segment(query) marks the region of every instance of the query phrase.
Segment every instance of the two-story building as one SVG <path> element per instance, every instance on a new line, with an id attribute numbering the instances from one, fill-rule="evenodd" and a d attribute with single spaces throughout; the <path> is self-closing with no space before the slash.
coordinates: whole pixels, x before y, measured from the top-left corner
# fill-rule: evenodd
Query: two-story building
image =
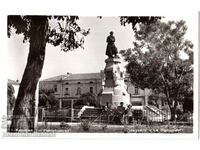
<path id="1" fill-rule="evenodd" d="M 59 101 L 59 107 L 61 108 L 66 106 L 69 105 L 71 100 L 77 100 L 80 96 L 81 94 L 90 92 L 97 96 L 100 95 L 103 90 L 104 86 L 104 78 L 103 71 L 96 73 L 88 73 L 76 74 L 68 73 L 64 75 L 61 75 L 53 77 L 40 81 L 39 88 L 53 89 L 55 96 Z M 125 82 L 127 91 L 130 95 L 130 99 L 132 104 L 135 105 L 148 105 L 148 98 L 151 90 L 147 89 L 143 90 L 131 84 L 128 75 L 126 75 L 125 78 Z M 101 100 L 101 98 L 98 99 Z"/>

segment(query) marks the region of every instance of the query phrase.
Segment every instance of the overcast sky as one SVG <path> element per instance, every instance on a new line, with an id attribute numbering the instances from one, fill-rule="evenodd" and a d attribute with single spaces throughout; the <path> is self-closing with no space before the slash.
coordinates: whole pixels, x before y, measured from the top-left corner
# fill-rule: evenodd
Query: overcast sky
<path id="1" fill-rule="evenodd" d="M 99 72 L 104 69 L 106 56 L 105 54 L 106 46 L 106 39 L 110 31 L 114 31 L 114 35 L 116 39 L 115 43 L 118 49 L 119 50 L 126 49 L 132 47 L 133 37 L 133 33 L 132 29 L 130 25 L 125 27 L 120 25 L 119 18 L 117 17 L 104 17 L 101 19 L 94 17 L 80 17 L 79 24 L 82 28 L 86 29 L 90 28 L 90 33 L 85 39 L 84 49 L 76 49 L 75 51 L 65 52 L 61 51 L 59 46 L 54 48 L 51 44 L 47 44 L 46 48 L 46 52 L 45 61 L 44 65 L 41 79 L 43 79 L 54 76 L 64 74 L 68 72 L 73 73 L 86 73 Z M 8 74 L 8 78 L 14 80 L 18 79 L 21 80 L 26 63 L 27 59 L 29 44 L 27 43 L 23 44 L 22 41 L 23 39 L 21 35 L 15 35 L 15 34 L 8 39 L 8 67 L 9 65 Z M 190 16 L 176 17 L 175 16 L 171 17 L 170 16 L 163 19 L 164 21 L 171 20 L 181 20 L 181 19 L 185 20 L 188 27 L 186 38 L 189 40 L 194 41 L 194 35 L 196 35 L 194 27 L 194 23 L 196 18 Z"/>

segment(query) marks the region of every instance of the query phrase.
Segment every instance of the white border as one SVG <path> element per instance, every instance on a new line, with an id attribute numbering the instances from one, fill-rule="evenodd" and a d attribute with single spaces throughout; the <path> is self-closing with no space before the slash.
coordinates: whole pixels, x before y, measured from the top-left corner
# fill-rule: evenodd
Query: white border
<path id="1" fill-rule="evenodd" d="M 65 6 L 64 3 L 59 4 L 55 2 L 49 2 L 51 6 L 43 7 L 46 5 L 39 5 L 43 2 L 31 1 L 32 2 L 24 1 L 22 6 L 16 7 L 20 0 L 12 2 L 8 1 L 8 7 L 3 9 L 0 20 L 1 20 L 1 27 L 0 31 L 1 35 L 1 53 L 0 55 L 1 69 L 4 73 L 0 75 L 1 79 L 1 97 L 1 101 L 3 98 L 3 104 L 2 101 L 0 107 L 1 117 L 6 111 L 6 94 L 6 90 L 5 86 L 7 82 L 6 67 L 6 61 L 7 37 L 6 32 L 7 28 L 6 23 L 6 16 L 10 14 L 39 14 L 37 15 L 46 14 L 57 14 L 61 15 L 68 14 L 86 16 L 96 16 L 100 15 L 105 16 L 133 15 L 160 15 L 164 16 L 171 15 L 180 15 L 186 11 L 195 13 L 192 17 L 198 18 L 197 13 L 198 7 L 198 3 L 194 2 L 190 2 L 184 3 L 186 1 L 176 2 L 173 0 L 169 0 L 166 2 L 162 2 L 158 0 L 148 1 L 142 1 L 138 4 L 137 2 L 131 2 L 125 3 L 125 1 L 121 2 L 121 4 L 116 5 L 116 2 L 104 1 L 106 2 L 99 1 L 95 1 L 97 2 L 87 0 L 83 2 L 82 1 L 77 3 L 74 1 L 72 1 Z M 194 35 L 196 40 L 195 39 L 194 45 L 196 45 L 196 49 L 194 51 L 194 134 L 131 134 L 122 134 L 116 133 L 112 134 L 102 134 L 96 133 L 84 134 L 78 133 L 70 134 L 57 134 L 55 138 L 80 139 L 113 139 L 117 140 L 124 139 L 169 139 L 198 139 L 198 83 L 198 53 L 197 49 L 198 35 Z M 197 30 L 198 21 L 195 22 L 195 27 Z M 70 5 L 75 7 L 66 7 Z M 154 7 L 150 8 L 153 3 Z M 37 9 L 33 9 L 35 5 Z M 123 8 L 124 4 L 127 7 Z M 96 7 L 100 8 L 101 9 L 96 9 Z M 92 2 L 93 6 L 90 6 Z"/>
<path id="2" fill-rule="evenodd" d="M 200 10 L 198 13 L 198 59 L 199 57 L 198 63 L 198 67 L 200 66 Z M 197 111 L 198 115 L 198 128 L 199 132 L 198 135 L 198 139 L 200 139 L 200 117 L 199 113 L 200 109 L 200 101 L 199 103 L 200 96 L 199 98 L 200 95 L 198 95 L 198 104 L 199 102 L 198 107 L 198 113 Z M 199 68 L 198 69 L 198 78 L 200 76 L 200 72 Z M 198 79 L 198 85 L 200 85 L 200 80 Z M 198 88 L 198 93 L 200 93 L 200 88 Z"/>

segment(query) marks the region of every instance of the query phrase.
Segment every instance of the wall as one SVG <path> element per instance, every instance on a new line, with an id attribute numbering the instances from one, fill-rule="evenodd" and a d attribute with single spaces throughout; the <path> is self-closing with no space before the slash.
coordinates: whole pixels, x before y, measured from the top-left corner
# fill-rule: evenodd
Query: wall
<path id="1" fill-rule="evenodd" d="M 77 89 L 80 88 L 81 90 L 81 94 L 85 93 L 90 92 L 90 87 L 93 87 L 93 93 L 97 95 L 98 94 L 99 94 L 102 88 L 102 84 L 101 80 L 92 79 L 90 80 L 74 80 L 68 81 L 66 80 L 61 82 L 59 81 L 41 81 L 40 84 L 40 88 L 54 89 L 55 93 L 55 96 L 59 98 L 60 97 L 78 97 L 81 95 L 77 93 Z M 68 88 L 68 93 L 66 89 L 66 88 Z M 55 90 L 56 89 L 58 90 Z"/>
<path id="2" fill-rule="evenodd" d="M 103 87 L 103 84 L 102 79 L 92 79 L 88 80 L 84 79 L 80 79 L 78 80 L 65 80 L 61 82 L 62 81 L 41 81 L 40 84 L 40 88 L 54 89 L 57 88 L 57 91 L 55 91 L 55 95 L 57 98 L 66 97 L 77 97 L 77 98 L 81 95 L 79 94 L 77 94 L 77 88 L 80 88 L 81 90 L 81 94 L 89 92 L 90 92 L 90 87 L 93 87 L 93 90 L 94 94 L 98 95 L 101 91 Z M 148 95 L 150 95 L 150 90 L 146 89 L 145 90 L 139 89 L 138 88 L 138 93 L 136 93 L 135 86 L 130 83 L 129 81 L 125 80 L 126 82 L 125 81 L 127 91 L 130 95 L 131 97 L 131 101 L 139 101 L 137 100 L 141 101 L 141 102 L 144 106 L 146 101 L 147 104 L 148 99 Z M 68 95 L 66 89 L 66 88 L 68 88 Z M 101 100 L 101 97 L 99 97 L 98 100 Z"/>

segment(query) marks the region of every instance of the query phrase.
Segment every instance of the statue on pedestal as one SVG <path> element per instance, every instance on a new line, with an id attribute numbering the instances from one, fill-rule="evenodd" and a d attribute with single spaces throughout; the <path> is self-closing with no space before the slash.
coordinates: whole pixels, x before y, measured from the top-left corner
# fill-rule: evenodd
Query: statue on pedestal
<path id="1" fill-rule="evenodd" d="M 104 83 L 104 88 L 102 94 L 101 104 L 102 106 L 106 106 L 108 104 L 113 108 L 117 108 L 122 101 L 126 107 L 129 103 L 130 105 L 130 95 L 128 94 L 124 85 L 125 85 L 124 81 L 123 70 L 121 59 L 118 55 L 118 51 L 116 46 L 115 45 L 115 37 L 113 36 L 113 32 L 111 31 L 109 36 L 108 36 L 106 41 L 107 43 L 106 54 L 108 57 L 105 61 L 106 65 L 104 71 L 105 79 Z"/>
<path id="2" fill-rule="evenodd" d="M 110 58 L 117 57 L 117 52 L 118 54 L 117 48 L 114 43 L 115 41 L 115 37 L 112 35 L 115 34 L 111 31 L 109 36 L 107 38 L 106 43 L 107 41 L 106 55 Z"/>

